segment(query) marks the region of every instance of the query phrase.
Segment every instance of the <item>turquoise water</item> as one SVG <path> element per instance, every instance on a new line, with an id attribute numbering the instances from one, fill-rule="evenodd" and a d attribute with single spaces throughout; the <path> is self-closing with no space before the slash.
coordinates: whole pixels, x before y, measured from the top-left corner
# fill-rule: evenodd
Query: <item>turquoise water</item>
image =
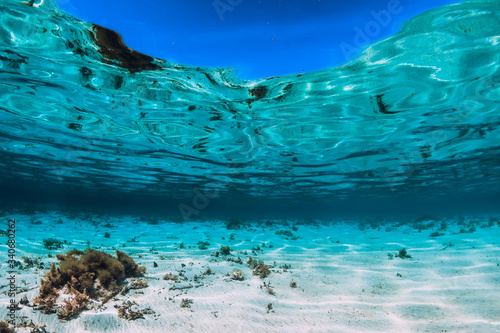
<path id="1" fill-rule="evenodd" d="M 343 66 L 317 72 L 246 81 L 235 76 L 230 69 L 192 67 L 157 59 L 127 48 L 115 32 L 69 16 L 48 1 L 1 0 L 0 7 L 0 218 L 5 221 L 0 230 L 0 332 L 14 326 L 17 332 L 159 332 L 498 332 L 500 328 L 499 278 L 500 260 L 500 67 L 500 1 L 469 1 L 432 10 L 408 21 L 396 35 L 368 47 L 359 58 Z"/>
<path id="2" fill-rule="evenodd" d="M 128 49 L 114 32 L 68 16 L 47 0 L 33 7 L 14 0 L 6 0 L 1 3 L 0 42 L 0 134 L 0 164 L 5 198 L 77 203 L 106 200 L 159 202 L 186 216 L 198 215 L 208 206 L 220 201 L 251 207 L 273 202 L 275 207 L 291 202 L 325 205 L 341 200 L 357 202 L 430 199 L 445 200 L 452 194 L 468 202 L 472 196 L 497 200 L 500 181 L 499 109 L 500 91 L 500 3 L 496 1 L 470 1 L 429 11 L 407 22 L 399 33 L 366 49 L 361 57 L 341 67 L 317 72 L 277 77 L 256 81 L 241 81 L 227 69 L 190 67 L 153 58 Z"/>

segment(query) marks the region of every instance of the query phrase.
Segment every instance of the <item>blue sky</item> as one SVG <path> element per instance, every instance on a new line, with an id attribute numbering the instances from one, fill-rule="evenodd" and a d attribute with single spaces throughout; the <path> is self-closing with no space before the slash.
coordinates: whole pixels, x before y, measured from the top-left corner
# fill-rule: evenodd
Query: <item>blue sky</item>
<path id="1" fill-rule="evenodd" d="M 445 5 L 459 2 L 459 0 L 141 0 L 55 0 L 62 9 L 78 18 L 110 28 L 120 33 L 128 46 L 141 52 L 163 59 L 186 65 L 216 67 L 233 67 L 237 76 L 246 79 L 255 79 L 281 75 L 315 71 L 335 67 L 346 63 L 360 53 L 362 49 L 376 41 L 383 39 L 397 32 L 405 21 L 427 10 Z"/>

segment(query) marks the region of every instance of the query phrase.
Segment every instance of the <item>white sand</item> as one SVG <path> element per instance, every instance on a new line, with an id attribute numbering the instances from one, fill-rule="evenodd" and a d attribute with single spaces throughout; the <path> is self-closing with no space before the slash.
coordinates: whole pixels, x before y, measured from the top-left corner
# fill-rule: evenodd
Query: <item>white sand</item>
<path id="1" fill-rule="evenodd" d="M 56 212 L 39 212 L 32 215 L 2 214 L 4 219 L 13 218 L 17 219 L 17 258 L 41 256 L 46 268 L 22 270 L 17 274 L 17 286 L 31 289 L 16 296 L 18 302 L 25 294 L 30 301 L 37 296 L 39 281 L 55 258 L 48 259 L 47 254 L 63 253 L 71 248 L 86 249 L 88 240 L 92 248 L 113 254 L 113 248 L 125 251 L 147 269 L 148 288 L 131 291 L 106 304 L 102 309 L 85 311 L 71 321 L 61 321 L 54 315 L 45 315 L 28 306 L 23 306 L 16 316 L 37 325 L 45 325 L 48 332 L 342 332 L 500 332 L 500 228 L 497 223 L 486 228 L 480 227 L 488 224 L 488 217 L 474 218 L 477 231 L 470 233 L 458 233 L 460 228 L 469 229 L 450 219 L 444 236 L 429 238 L 431 232 L 438 230 L 440 222 L 433 228 L 420 232 L 409 226 L 394 227 L 394 221 L 380 226 L 380 230 L 368 228 L 361 230 L 354 222 L 302 224 L 298 221 L 288 221 L 288 228 L 279 220 L 272 227 L 257 222 L 238 230 L 227 230 L 224 223 L 211 221 L 182 223 L 162 222 L 157 225 L 148 224 L 132 217 L 74 216 Z M 234 250 L 229 258 L 241 258 L 245 264 L 249 255 L 275 265 L 270 276 L 261 281 L 247 266 L 225 261 L 223 257 L 209 255 L 227 244 Z M 127 300 L 135 301 L 141 309 L 149 307 L 156 313 L 144 315 L 144 319 L 129 321 L 119 318 L 114 305 Z M 43 246 L 43 238 L 55 238 L 73 243 L 58 251 L 48 251 Z M 7 285 L 7 246 L 1 245 L 2 272 L 0 286 Z M 161 279 L 165 273 L 177 273 L 182 269 L 188 280 L 175 283 Z M 0 318 L 5 319 L 9 300 L 4 286 L 0 291 Z M 292 232 L 301 238 L 294 240 L 274 234 L 278 230 L 290 230 L 293 224 L 299 229 Z M 388 258 L 388 253 L 394 254 L 404 246 L 413 259 Z M 226 275 L 234 269 L 242 269 L 245 281 L 233 281 Z M 269 295 L 261 286 L 263 281 L 270 282 L 276 295 Z M 180 308 L 182 298 L 193 299 L 192 308 Z M 198 250 L 197 241 L 209 241 L 208 250 Z M 198 286 L 189 289 L 168 290 L 174 286 L 178 287 L 187 285 Z M 251 248 L 259 245 L 264 250 L 253 256 Z M 209 266 L 214 274 L 207 276 L 202 274 Z M 31 328 L 19 328 L 17 332 L 31 332 Z M 291 278 L 298 284 L 294 290 L 290 286 Z M 292 266 L 285 272 L 280 266 L 284 264 Z M 136 235 L 138 242 L 126 242 Z M 112 233 L 110 238 L 103 237 L 105 231 Z M 270 302 L 273 307 L 271 312 L 265 310 Z M 116 228 L 102 227 L 109 222 Z M 178 249 L 181 242 L 185 244 L 185 249 Z M 203 277 L 193 282 L 194 275 Z M 230 233 L 234 233 L 234 240 L 229 240 Z M 40 225 L 30 223 L 41 220 Z"/>

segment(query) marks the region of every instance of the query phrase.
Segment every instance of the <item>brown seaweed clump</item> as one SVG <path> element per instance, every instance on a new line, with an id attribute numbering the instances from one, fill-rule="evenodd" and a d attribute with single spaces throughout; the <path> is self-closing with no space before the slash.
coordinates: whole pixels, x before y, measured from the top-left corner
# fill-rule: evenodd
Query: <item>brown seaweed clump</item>
<path id="1" fill-rule="evenodd" d="M 191 304 L 193 304 L 193 300 L 191 299 L 185 298 L 187 299 L 182 299 L 180 306 L 182 308 L 191 308 Z"/>
<path id="2" fill-rule="evenodd" d="M 229 246 L 221 246 L 219 253 L 223 255 L 230 255 L 230 254 L 232 250 Z"/>
<path id="3" fill-rule="evenodd" d="M 0 321 L 0 333 L 15 333 L 15 330 L 13 328 L 9 328 L 9 327 L 8 323 L 4 321 Z"/>
<path id="4" fill-rule="evenodd" d="M 45 313 L 55 313 L 54 307 L 59 294 L 63 290 L 72 297 L 65 301 L 58 314 L 60 319 L 68 319 L 78 314 L 91 299 L 105 303 L 120 292 L 127 285 L 122 283 L 126 278 L 142 276 L 145 272 L 145 268 L 136 264 L 132 258 L 123 252 L 116 250 L 116 258 L 106 253 L 88 248 L 84 251 L 73 249 L 63 255 L 60 254 L 56 256 L 59 261 L 59 267 L 52 263 L 50 270 L 41 281 L 41 286 L 38 295 L 33 302 L 41 310 Z"/>
<path id="5" fill-rule="evenodd" d="M 271 273 L 269 265 L 265 265 L 262 260 L 257 261 L 250 256 L 247 262 L 249 266 L 249 268 L 253 270 L 253 275 L 257 275 L 262 279 L 266 277 Z"/>
<path id="6" fill-rule="evenodd" d="M 163 280 L 167 280 L 177 282 L 179 279 L 180 278 L 176 275 L 172 273 L 168 273 L 163 276 Z"/>
<path id="7" fill-rule="evenodd" d="M 76 315 L 85 308 L 87 304 L 90 300 L 88 296 L 73 289 L 71 289 L 71 293 L 74 294 L 74 297 L 64 300 L 64 303 L 59 312 L 57 316 L 61 319 L 67 319 L 72 317 Z"/>
<path id="8" fill-rule="evenodd" d="M 144 314 L 142 311 L 138 310 L 133 310 L 132 307 L 132 303 L 129 302 L 127 303 L 124 302 L 122 305 L 116 305 L 113 307 L 117 308 L 119 318 L 122 318 L 128 320 L 134 320 L 142 318 L 144 318 Z"/>
<path id="9" fill-rule="evenodd" d="M 399 250 L 397 255 L 395 256 L 398 257 L 402 259 L 412 258 L 411 255 L 408 254 L 406 248 L 401 248 L 403 249 Z"/>
<path id="10" fill-rule="evenodd" d="M 43 243 L 45 248 L 49 250 L 54 250 L 61 249 L 64 247 L 63 242 L 53 238 L 48 238 L 50 239 L 43 239 Z"/>

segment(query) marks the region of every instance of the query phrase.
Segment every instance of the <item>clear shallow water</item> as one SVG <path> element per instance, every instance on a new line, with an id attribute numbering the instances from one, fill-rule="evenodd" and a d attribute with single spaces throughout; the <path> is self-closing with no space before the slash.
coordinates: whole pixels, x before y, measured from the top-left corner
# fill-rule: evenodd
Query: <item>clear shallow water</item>
<path id="1" fill-rule="evenodd" d="M 113 32 L 66 15 L 46 1 L 37 7 L 23 5 L 18 1 L 8 0 L 1 3 L 0 42 L 0 153 L 1 181 L 5 188 L 13 188 L 24 196 L 33 193 L 39 197 L 55 193 L 69 196 L 82 193 L 109 198 L 132 195 L 170 202 L 180 201 L 198 212 L 206 206 L 206 201 L 221 198 L 231 202 L 243 197 L 247 202 L 277 199 L 318 202 L 346 199 L 424 198 L 459 194 L 463 197 L 482 195 L 489 197 L 497 195 L 500 182 L 499 146 L 500 102 L 500 3 L 496 1 L 470 1 L 429 11 L 407 22 L 398 34 L 367 49 L 362 57 L 342 67 L 318 72 L 278 77 L 257 81 L 243 81 L 232 75 L 230 70 L 190 67 L 163 61 L 127 49 Z"/>
<path id="2" fill-rule="evenodd" d="M 55 211 L 38 211 L 22 209 L 1 209 L 0 217 L 16 219 L 16 247 L 18 292 L 15 301 L 27 296 L 29 305 L 22 304 L 16 319 L 16 333 L 33 333 L 32 326 L 45 327 L 46 332 L 128 332 L 233 332 L 235 327 L 240 332 L 465 332 L 498 332 L 500 328 L 499 276 L 500 264 L 500 220 L 498 216 L 443 218 L 422 217 L 418 219 L 329 220 L 324 223 L 312 220 L 266 220 L 237 223 L 215 220 L 180 223 L 143 216 L 117 216 Z M 74 248 L 83 251 L 88 248 L 115 255 L 115 250 L 124 251 L 147 270 L 142 280 L 149 284 L 146 288 L 129 290 L 106 302 L 96 294 L 91 297 L 95 301 L 67 320 L 58 320 L 68 293 L 61 289 L 53 313 L 47 314 L 33 303 L 40 291 L 40 280 L 45 279 L 53 262 L 63 268 L 58 256 Z M 8 285 L 4 281 L 0 286 L 0 321 L 7 317 L 10 300 L 7 295 Z M 270 274 L 262 280 L 247 263 L 253 257 L 269 265 Z M 133 303 L 132 310 L 145 313 L 138 320 L 126 320 L 115 307 Z M 7 245 L 0 245 L 0 279 L 7 279 L 8 264 Z M 243 272 L 243 280 L 234 280 L 229 277 L 235 269 Z M 57 248 L 47 246 L 49 238 L 61 242 Z M 230 255 L 219 255 L 222 246 L 230 246 Z M 166 274 L 178 275 L 179 281 L 164 280 Z M 411 257 L 399 258 L 398 253 L 403 247 Z M 191 300 L 191 306 L 185 309 L 180 305 L 183 299 Z M 272 295 L 263 285 L 263 281 L 272 286 Z M 129 278 L 122 282 L 125 286 L 134 280 Z M 273 311 L 265 311 L 271 302 Z M 296 282 L 296 289 L 289 284 Z"/>
<path id="3" fill-rule="evenodd" d="M 486 216 L 494 207 L 498 214 L 500 90 L 499 54 L 500 4 L 496 1 L 471 1 L 430 11 L 408 22 L 400 33 L 367 49 L 362 57 L 342 67 L 319 72 L 271 78 L 253 82 L 237 79 L 230 70 L 190 67 L 159 60 L 127 49 L 112 31 L 69 17 L 47 2 L 33 7 L 16 1 L 3 0 L 0 9 L 0 198 L 22 200 L 27 207 L 1 206 L 1 218 L 15 222 L 15 256 L 5 244 L 0 246 L 1 278 L 7 280 L 6 271 L 16 268 L 16 294 L 6 297 L 10 282 L 0 285 L 0 320 L 17 311 L 18 332 L 32 332 L 23 322 L 55 332 L 217 332 L 236 331 L 401 332 L 495 332 L 500 328 L 498 289 L 500 223 L 498 216 Z M 56 313 L 45 314 L 34 306 L 51 264 L 62 267 L 59 255 L 72 249 L 104 251 L 109 254 L 120 248 L 146 269 L 144 290 L 127 290 L 105 303 L 96 298 L 68 322 L 56 319 L 65 306 L 66 290 L 53 290 Z M 482 210 L 480 216 L 410 218 L 409 207 L 421 215 L 448 207 L 455 216 L 464 208 Z M 85 214 L 67 209 L 115 205 L 121 214 Z M 343 219 L 338 212 L 362 213 L 368 207 L 382 215 L 379 219 Z M 252 256 L 268 264 L 267 287 L 252 268 Z M 141 319 L 128 321 L 116 308 L 124 305 L 144 313 Z M 301 218 L 299 213 L 316 216 L 318 207 L 324 209 L 325 223 Z M 30 204 L 42 202 L 58 203 L 57 210 L 34 210 Z M 224 219 L 225 215 L 244 215 L 242 208 L 264 219 Z M 175 214 L 152 217 L 153 209 L 173 209 Z M 244 275 L 243 282 L 229 278 L 236 269 Z M 8 310 L 7 305 L 25 299 L 18 310 Z M 405 218 L 388 219 L 393 211 L 405 212 Z M 178 273 L 181 281 L 166 281 L 165 276 Z M 0 228 L 2 238 L 13 234 Z M 181 307 L 186 296 L 191 308 Z M 140 214 L 126 215 L 134 207 Z M 400 256 L 404 248 L 412 256 Z M 130 281 L 118 281 L 124 289 Z M 218 253 L 228 246 L 230 254 Z"/>

